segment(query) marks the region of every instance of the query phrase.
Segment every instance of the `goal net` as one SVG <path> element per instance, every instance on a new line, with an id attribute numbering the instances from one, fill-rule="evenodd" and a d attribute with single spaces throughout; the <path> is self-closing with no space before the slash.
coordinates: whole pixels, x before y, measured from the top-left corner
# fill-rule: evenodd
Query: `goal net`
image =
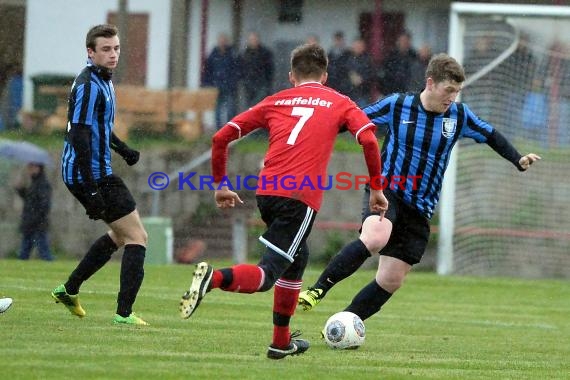
<path id="1" fill-rule="evenodd" d="M 450 54 L 458 59 L 465 67 L 467 79 L 460 98 L 477 114 L 503 133 L 517 148 L 522 155 L 531 152 L 539 154 L 543 159 L 525 173 L 519 173 L 515 167 L 486 146 L 464 140 L 456 147 L 446 176 L 439 209 L 438 273 L 532 277 L 555 277 L 570 278 L 570 160 L 570 44 L 566 37 L 570 31 L 570 7 L 460 3 L 453 3 L 450 16 Z"/>

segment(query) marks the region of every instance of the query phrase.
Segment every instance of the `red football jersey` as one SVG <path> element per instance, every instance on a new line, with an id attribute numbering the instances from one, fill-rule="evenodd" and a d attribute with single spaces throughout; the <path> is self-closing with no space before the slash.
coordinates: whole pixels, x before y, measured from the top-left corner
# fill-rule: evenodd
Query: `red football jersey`
<path id="1" fill-rule="evenodd" d="M 255 106 L 233 118 L 220 132 L 227 128 L 236 128 L 239 138 L 256 129 L 263 128 L 268 129 L 269 139 L 269 147 L 264 160 L 264 166 L 259 175 L 257 194 L 280 196 L 297 199 L 318 211 L 321 205 L 323 194 L 322 189 L 332 184 L 327 175 L 327 168 L 334 146 L 334 142 L 340 130 L 345 127 L 358 139 L 358 135 L 366 129 L 375 127 L 360 108 L 349 98 L 317 82 L 309 82 L 292 88 L 284 90 L 266 98 Z M 219 180 L 225 173 L 225 163 L 212 162 L 214 179 Z"/>

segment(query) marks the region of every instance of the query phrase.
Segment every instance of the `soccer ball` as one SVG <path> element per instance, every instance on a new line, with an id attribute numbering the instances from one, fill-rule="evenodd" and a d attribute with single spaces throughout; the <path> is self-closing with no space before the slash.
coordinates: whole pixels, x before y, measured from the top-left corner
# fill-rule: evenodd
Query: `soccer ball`
<path id="1" fill-rule="evenodd" d="M 363 322 L 359 316 L 351 312 L 342 311 L 332 315 L 327 321 L 323 331 L 325 342 L 330 348 L 339 349 L 347 349 L 356 348 L 362 345 L 365 340 L 365 327 Z"/>
<path id="2" fill-rule="evenodd" d="M 9 309 L 12 304 L 13 300 L 10 298 L 0 298 L 0 314 L 3 313 Z"/>

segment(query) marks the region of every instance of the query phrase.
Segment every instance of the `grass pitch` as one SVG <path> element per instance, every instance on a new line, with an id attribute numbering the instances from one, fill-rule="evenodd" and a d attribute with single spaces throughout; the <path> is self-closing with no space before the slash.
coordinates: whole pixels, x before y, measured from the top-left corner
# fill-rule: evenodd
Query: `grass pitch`
<path id="1" fill-rule="evenodd" d="M 208 294 L 200 307 L 189 320 L 180 320 L 177 310 L 179 299 L 189 283 L 194 266 L 147 266 L 145 279 L 134 310 L 152 325 L 148 327 L 117 326 L 112 324 L 118 287 L 119 262 L 111 262 L 83 286 L 80 299 L 88 315 L 82 319 L 72 316 L 63 306 L 52 301 L 49 292 L 64 280 L 76 264 L 75 260 L 55 262 L 0 260 L 0 294 L 14 298 L 13 306 L 0 317 L 0 378 L 8 379 L 358 379 L 570 379 L 570 285 L 569 281 L 496 279 L 461 277 L 442 277 L 425 273 L 411 273 L 405 285 L 379 313 L 365 322 L 367 332 L 365 346 L 353 351 L 332 351 L 320 340 L 319 333 L 329 315 L 344 308 L 357 290 L 373 278 L 374 271 L 362 270 L 337 286 L 317 308 L 309 312 L 297 311 L 292 323 L 292 329 L 300 329 L 312 345 L 306 354 L 273 362 L 265 357 L 272 333 L 272 291 L 253 295 L 226 293 L 216 290 Z M 308 267 L 304 284 L 310 284 L 318 276 L 320 268 Z"/>

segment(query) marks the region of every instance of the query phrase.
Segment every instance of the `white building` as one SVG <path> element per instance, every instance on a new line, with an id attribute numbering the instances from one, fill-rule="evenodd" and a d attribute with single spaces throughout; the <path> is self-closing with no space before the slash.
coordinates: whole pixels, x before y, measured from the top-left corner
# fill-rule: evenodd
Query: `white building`
<path id="1" fill-rule="evenodd" d="M 122 32 L 123 53 L 122 63 L 130 80 L 157 89 L 166 88 L 170 82 L 192 88 L 199 87 L 201 62 L 214 46 L 218 33 L 225 32 L 232 36 L 240 48 L 244 48 L 244 40 L 248 31 L 258 31 L 263 43 L 274 51 L 277 68 L 277 86 L 286 81 L 290 48 L 312 35 L 317 36 L 325 48 L 330 47 L 332 34 L 339 30 L 344 32 L 347 41 L 370 34 L 371 25 L 375 12 L 381 13 L 384 21 L 382 35 L 385 44 L 390 45 L 399 31 L 405 29 L 412 33 L 414 48 L 426 44 L 435 52 L 447 51 L 448 41 L 448 25 L 450 0 L 241 0 L 37 0 L 0 0 L 0 3 L 26 3 L 25 36 L 23 64 L 25 109 L 31 109 L 33 104 L 32 77 L 39 74 L 54 74 L 75 75 L 85 64 L 85 35 L 90 26 L 111 21 L 117 23 L 121 5 L 127 10 L 130 28 L 127 39 Z M 300 22 L 286 22 L 279 19 L 287 16 L 300 18 Z M 549 1 L 517 1 L 529 3 L 553 3 Z"/>
<path id="2" fill-rule="evenodd" d="M 282 4 L 295 2 L 272 0 L 259 1 L 251 0 L 234 1 L 226 0 L 193 1 L 187 0 L 129 0 L 127 6 L 131 28 L 126 44 L 122 58 L 127 54 L 134 54 L 128 47 L 131 41 L 144 50 L 143 58 L 128 63 L 128 70 L 143 70 L 144 84 L 152 88 L 167 88 L 169 81 L 169 68 L 171 37 L 171 30 L 184 30 L 184 25 L 173 27 L 173 13 L 176 18 L 175 25 L 181 19 L 177 9 L 185 12 L 188 25 L 185 85 L 191 89 L 199 86 L 201 59 L 214 47 L 219 32 L 225 32 L 237 38 L 240 49 L 244 46 L 244 39 L 248 31 L 256 31 L 260 33 L 263 43 L 274 51 L 278 75 L 286 76 L 290 47 L 304 41 L 310 35 L 316 35 L 324 47 L 330 47 L 332 34 L 338 30 L 344 31 L 347 42 L 360 36 L 359 25 L 365 26 L 377 4 L 381 6 L 384 14 L 393 16 L 397 27 L 409 30 L 413 36 L 413 44 L 417 47 L 427 43 L 436 51 L 447 50 L 448 0 L 422 1 L 402 0 L 367 1 L 363 0 L 342 1 L 314 0 L 300 1 L 300 22 L 280 22 L 279 17 Z M 31 109 L 33 104 L 33 86 L 31 78 L 40 74 L 52 74 L 75 75 L 85 64 L 85 35 L 90 26 L 115 20 L 121 2 L 117 0 L 80 1 L 76 0 L 27 0 L 23 71 L 24 77 L 24 109 Z"/>

